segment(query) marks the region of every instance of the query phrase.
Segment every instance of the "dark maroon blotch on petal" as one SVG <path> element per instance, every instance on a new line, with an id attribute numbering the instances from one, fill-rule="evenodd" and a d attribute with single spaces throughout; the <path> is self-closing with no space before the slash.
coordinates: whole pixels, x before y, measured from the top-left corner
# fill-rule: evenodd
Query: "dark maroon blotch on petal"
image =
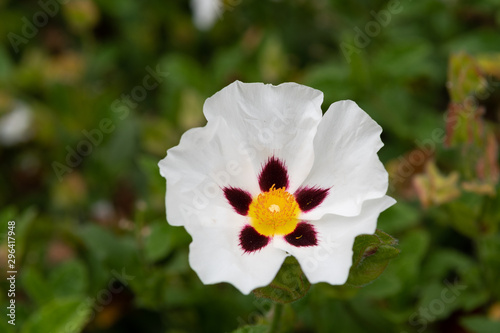
<path id="1" fill-rule="evenodd" d="M 300 188 L 296 191 L 294 195 L 297 202 L 302 212 L 306 212 L 316 207 L 321 204 L 328 194 L 329 189 L 324 189 L 316 187 L 303 187 L 305 188 Z"/>
<path id="2" fill-rule="evenodd" d="M 252 226 L 248 225 L 241 231 L 239 238 L 240 245 L 245 253 L 250 253 L 258 250 L 266 246 L 270 242 L 270 238 L 262 235 L 257 232 Z"/>
<path id="3" fill-rule="evenodd" d="M 293 232 L 285 236 L 285 239 L 288 243 L 297 247 L 314 246 L 318 244 L 317 237 L 317 233 L 314 228 L 310 223 L 302 222 L 298 224 Z"/>
<path id="4" fill-rule="evenodd" d="M 251 195 L 247 192 L 238 188 L 231 187 L 227 187 L 223 189 L 225 197 L 237 213 L 245 216 L 248 212 L 252 199 Z"/>
<path id="5" fill-rule="evenodd" d="M 258 179 L 261 191 L 266 192 L 270 190 L 274 184 L 275 189 L 284 187 L 288 188 L 289 183 L 287 170 L 284 162 L 273 156 L 266 163 L 263 167 Z"/>

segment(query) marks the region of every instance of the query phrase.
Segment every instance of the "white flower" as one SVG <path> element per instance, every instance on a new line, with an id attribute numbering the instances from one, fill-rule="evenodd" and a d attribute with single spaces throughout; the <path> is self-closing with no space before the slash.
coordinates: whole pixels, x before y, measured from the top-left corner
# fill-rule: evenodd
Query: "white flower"
<path id="1" fill-rule="evenodd" d="M 320 108 L 324 96 L 320 91 L 294 83 L 286 83 L 276 86 L 257 83 L 243 83 L 236 81 L 205 101 L 204 112 L 208 122 L 205 127 L 191 129 L 183 135 L 178 146 L 168 150 L 167 157 L 159 162 L 160 174 L 167 179 L 166 209 L 168 223 L 177 226 L 184 226 L 193 238 L 189 258 L 190 264 L 205 284 L 229 282 L 246 294 L 255 288 L 267 285 L 273 280 L 286 256 L 291 255 L 296 257 L 310 282 L 345 283 L 352 263 L 352 246 L 356 235 L 375 233 L 378 214 L 396 202 L 385 194 L 388 186 L 388 175 L 376 153 L 383 145 L 380 138 L 381 127 L 352 101 L 342 101 L 332 104 L 323 117 Z"/>
<path id="2" fill-rule="evenodd" d="M 223 3 L 219 0 L 191 0 L 191 5 L 193 12 L 194 17 L 193 19 L 195 24 L 198 28 L 202 30 L 206 30 L 213 26 L 217 18 L 221 16 L 223 8 Z"/>
<path id="3" fill-rule="evenodd" d="M 13 110 L 1 117 L 0 118 L 0 143 L 6 146 L 12 146 L 26 141 L 32 136 L 32 112 L 23 102 L 17 102 Z"/>

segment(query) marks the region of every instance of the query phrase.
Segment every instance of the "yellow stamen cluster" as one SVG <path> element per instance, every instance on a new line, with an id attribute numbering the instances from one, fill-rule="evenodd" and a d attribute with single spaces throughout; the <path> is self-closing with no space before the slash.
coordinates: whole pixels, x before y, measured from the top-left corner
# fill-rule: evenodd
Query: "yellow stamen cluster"
<path id="1" fill-rule="evenodd" d="M 300 213 L 300 209 L 293 195 L 288 192 L 284 188 L 275 189 L 274 186 L 267 192 L 263 192 L 253 199 L 248 212 L 252 225 L 256 231 L 265 236 L 286 235 L 294 231 L 298 221 L 298 217 Z"/>

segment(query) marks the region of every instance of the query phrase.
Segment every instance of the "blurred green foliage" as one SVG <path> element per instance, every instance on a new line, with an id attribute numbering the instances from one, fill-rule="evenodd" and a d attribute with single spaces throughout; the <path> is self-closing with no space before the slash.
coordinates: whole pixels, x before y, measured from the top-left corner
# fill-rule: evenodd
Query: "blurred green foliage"
<path id="1" fill-rule="evenodd" d="M 284 306 L 282 331 L 307 332 L 500 332 L 500 214 L 498 141 L 500 136 L 500 5 L 499 0 L 341 1 L 330 0 L 226 1 L 214 27 L 202 32 L 193 25 L 189 1 L 125 0 L 15 1 L 0 0 L 0 120 L 15 112 L 32 120 L 19 137 L 0 137 L 0 219 L 5 233 L 8 220 L 16 220 L 16 326 L 9 325 L 5 314 L 0 321 L 0 332 L 230 332 L 267 332 L 271 305 L 253 295 L 244 296 L 228 284 L 204 286 L 187 264 L 189 236 L 183 229 L 169 226 L 165 220 L 165 185 L 156 164 L 187 129 L 205 124 L 201 109 L 205 99 L 234 80 L 279 83 L 293 80 L 325 92 L 324 110 L 333 101 L 352 98 L 384 128 L 381 156 L 391 175 L 390 193 L 399 202 L 381 215 L 378 228 L 398 239 L 398 246 L 391 240 L 371 261 L 393 258 L 384 273 L 372 283 L 352 278 L 346 286 L 312 285 L 304 299 Z M 6 272 L 7 239 L 0 239 L 2 260 L 0 304 L 4 310 L 8 304 Z M 357 247 L 371 255 L 370 241 L 382 241 L 380 234 L 358 238 Z M 350 45 L 353 52 L 345 54 L 340 45 Z"/>

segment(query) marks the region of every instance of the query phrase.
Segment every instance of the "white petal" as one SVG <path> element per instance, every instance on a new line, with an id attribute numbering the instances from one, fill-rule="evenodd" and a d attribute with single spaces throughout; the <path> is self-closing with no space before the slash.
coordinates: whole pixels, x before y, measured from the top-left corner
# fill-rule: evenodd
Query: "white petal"
<path id="1" fill-rule="evenodd" d="M 304 214 L 303 218 L 313 220 L 321 218 L 325 214 L 334 214 L 346 216 L 353 216 L 358 215 L 365 200 L 380 198 L 385 195 L 388 187 L 388 174 L 378 157 L 377 152 L 383 145 L 380 136 L 382 129 L 375 121 L 352 101 L 347 100 L 333 103 L 325 114 L 318 128 L 317 134 L 314 140 L 314 148 L 316 159 L 308 177 L 304 182 L 304 186 L 318 186 L 322 188 L 331 188 L 326 198 L 319 206 Z"/>
<path id="2" fill-rule="evenodd" d="M 233 141 L 227 137 L 227 131 L 221 128 L 222 119 L 217 119 L 209 122 L 205 127 L 192 129 L 186 132 L 182 137 L 179 145 L 168 150 L 166 158 L 159 162 L 160 174 L 167 179 L 166 209 L 168 222 L 173 225 L 201 224 L 214 226 L 232 222 L 230 216 L 237 215 L 224 197 L 223 188 L 227 186 L 237 187 L 247 191 L 258 192 L 258 183 L 248 156 L 243 152 L 238 152 Z"/>
<path id="3" fill-rule="evenodd" d="M 238 244 L 239 240 L 240 227 L 232 226 L 224 227 L 187 227 L 188 231 L 191 235 L 193 240 L 190 246 L 190 250 L 189 257 L 190 265 L 196 272 L 204 284 L 211 284 L 223 282 L 227 282 L 232 284 L 244 294 L 248 294 L 255 288 L 265 286 L 272 282 L 287 255 L 285 252 L 276 248 L 272 245 L 272 241 L 266 246 L 260 250 L 249 254 L 245 254 Z"/>
<path id="4" fill-rule="evenodd" d="M 217 18 L 221 16 L 223 8 L 223 5 L 220 0 L 192 0 L 191 3 L 192 8 L 194 17 L 194 22 L 197 27 L 202 30 L 206 30 L 213 26 Z"/>
<path id="5" fill-rule="evenodd" d="M 31 109 L 28 108 L 28 106 L 21 102 L 16 104 L 14 109 L 0 118 L 0 143 L 6 146 L 11 146 L 28 140 L 32 134 L 31 128 L 33 121 L 33 117 Z"/>
<path id="6" fill-rule="evenodd" d="M 204 107 L 204 113 L 209 123 L 222 116 L 227 125 L 227 130 L 237 145 L 239 150 L 247 153 L 252 159 L 256 175 L 260 172 L 262 165 L 273 155 L 285 161 L 287 166 L 290 184 L 289 190 L 293 191 L 301 184 L 308 174 L 314 160 L 313 140 L 322 115 L 321 106 L 323 95 L 320 91 L 301 85 L 293 83 L 284 83 L 276 86 L 259 83 L 244 83 L 236 81 L 206 100 Z"/>
<path id="7" fill-rule="evenodd" d="M 376 229 L 377 218 L 381 212 L 395 203 L 395 200 L 385 195 L 384 197 L 377 199 L 365 201 L 359 216 L 349 217 L 330 215 L 326 215 L 320 220 L 311 222 L 314 226 L 318 234 L 318 245 L 309 247 L 296 247 L 288 243 L 282 238 L 275 240 L 275 246 L 286 251 L 296 257 L 300 264 L 302 269 L 311 283 L 325 282 L 335 285 L 344 284 L 348 277 L 349 271 L 352 264 L 353 245 L 355 237 L 361 234 L 373 234 Z"/>

